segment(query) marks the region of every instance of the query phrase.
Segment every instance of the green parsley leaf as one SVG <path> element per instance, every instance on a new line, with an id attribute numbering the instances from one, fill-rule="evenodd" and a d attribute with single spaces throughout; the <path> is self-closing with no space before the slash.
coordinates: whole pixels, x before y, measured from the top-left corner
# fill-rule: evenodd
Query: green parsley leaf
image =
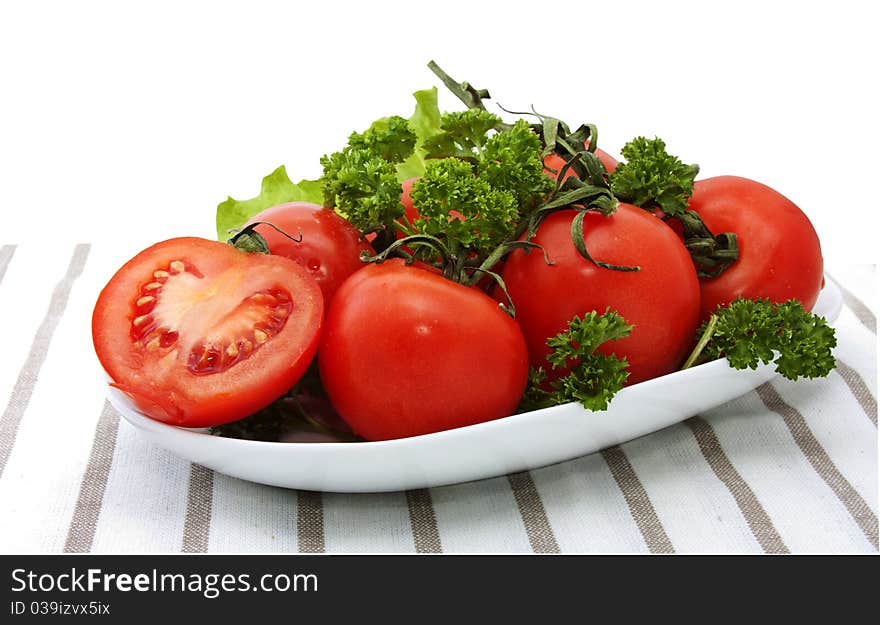
<path id="1" fill-rule="evenodd" d="M 474 168 L 470 163 L 454 158 L 428 161 L 426 174 L 414 184 L 411 193 L 413 204 L 418 207 L 419 217 L 413 225 L 417 232 L 442 238 L 451 250 L 468 250 L 482 256 L 488 253 L 503 241 L 512 237 L 518 218 L 518 209 L 515 197 L 508 191 L 494 188 L 485 180 L 475 175 Z"/>
<path id="2" fill-rule="evenodd" d="M 392 163 L 401 163 L 411 155 L 415 147 L 416 137 L 407 120 L 399 116 L 392 116 L 378 119 L 363 133 L 351 133 L 348 145 L 351 150 L 365 150 L 372 155 Z"/>
<path id="3" fill-rule="evenodd" d="M 556 405 L 554 393 L 546 389 L 544 385 L 546 378 L 546 371 L 541 367 L 535 368 L 530 366 L 528 374 L 528 379 L 526 389 L 517 409 L 519 413 L 532 411 L 550 407 Z"/>
<path id="4" fill-rule="evenodd" d="M 709 328 L 712 333 L 700 356 L 700 362 L 725 357 L 734 369 L 756 369 L 759 364 L 775 363 L 776 371 L 788 379 L 796 380 L 800 377 L 813 378 L 826 376 L 836 366 L 832 350 L 837 344 L 834 329 L 822 318 L 806 311 L 798 301 L 790 300 L 781 304 L 775 304 L 766 299 L 749 300 L 740 298 L 725 307 L 719 307 L 711 319 L 698 330 L 698 338 L 702 338 Z"/>
<path id="5" fill-rule="evenodd" d="M 660 207 L 666 215 L 674 216 L 684 211 L 693 190 L 693 182 L 699 170 L 698 165 L 687 165 L 676 157 L 667 153 L 665 143 L 659 138 L 649 139 L 642 137 L 637 137 L 625 145 L 621 152 L 626 162 L 621 163 L 610 177 L 612 191 L 619 200 L 650 210 Z"/>
<path id="6" fill-rule="evenodd" d="M 577 315 L 569 322 L 567 330 L 546 341 L 552 352 L 546 357 L 553 369 L 567 369 L 566 375 L 552 381 L 547 390 L 546 373 L 542 368 L 530 370 L 528 387 L 520 406 L 520 411 L 531 410 L 576 401 L 589 410 L 596 411 L 605 410 L 613 397 L 623 386 L 628 376 L 626 359 L 595 352 L 598 347 L 609 340 L 616 340 L 628 336 L 632 328 L 619 314 L 609 309 L 601 315 L 593 311 L 581 318 Z"/>
<path id="7" fill-rule="evenodd" d="M 502 125 L 499 117 L 481 109 L 471 109 L 461 112 L 444 114 L 441 118 L 441 132 L 426 141 L 427 164 L 425 173 L 412 189 L 411 198 L 420 215 L 413 227 L 419 233 L 441 238 L 452 251 L 466 251 L 481 260 L 502 242 L 514 238 L 518 222 L 554 190 L 553 181 L 544 174 L 540 138 L 523 119 L 512 126 Z M 423 248 L 420 255 L 427 259 L 433 253 Z"/>
<path id="8" fill-rule="evenodd" d="M 494 188 L 507 190 L 513 194 L 520 209 L 520 213 L 524 215 L 537 205 L 553 191 L 554 184 L 551 178 L 544 173 L 544 165 L 541 156 L 541 139 L 531 128 L 525 120 L 519 120 L 509 129 L 495 134 L 487 141 L 477 164 L 477 174 Z"/>
<path id="9" fill-rule="evenodd" d="M 426 140 L 424 145 L 427 158 L 437 159 L 451 157 L 461 158 L 467 160 L 475 160 L 481 149 L 488 140 L 488 133 L 500 126 L 502 120 L 498 116 L 481 109 L 469 109 L 464 111 L 444 113 L 441 117 L 440 125 L 441 131 Z"/>
<path id="10" fill-rule="evenodd" d="M 400 199 L 402 188 L 397 176 L 396 164 L 404 162 L 413 152 L 416 142 L 416 136 L 405 119 L 394 116 L 379 120 L 363 133 L 352 133 L 347 146 L 340 151 L 321 158 L 323 174 L 320 179 L 324 205 L 335 209 L 363 233 L 392 230 L 392 222 L 404 214 Z"/>

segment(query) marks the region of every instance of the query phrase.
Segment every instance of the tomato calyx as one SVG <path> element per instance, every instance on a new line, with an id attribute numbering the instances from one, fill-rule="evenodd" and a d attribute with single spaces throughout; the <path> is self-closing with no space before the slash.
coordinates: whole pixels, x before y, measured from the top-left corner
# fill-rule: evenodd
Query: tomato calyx
<path id="1" fill-rule="evenodd" d="M 736 233 L 728 232 L 714 235 L 695 211 L 688 209 L 672 217 L 664 217 L 664 220 L 675 219 L 682 225 L 685 246 L 690 253 L 699 277 L 713 278 L 719 275 L 739 258 L 739 248 Z"/>
<path id="2" fill-rule="evenodd" d="M 511 317 L 515 317 L 515 308 L 504 281 L 500 274 L 493 270 L 505 255 L 517 248 L 527 250 L 538 249 L 542 251 L 546 264 L 553 265 L 552 261 L 542 246 L 533 242 L 516 240 L 503 242 L 498 246 L 481 262 L 479 258 L 456 249 L 437 237 L 425 234 L 416 234 L 399 239 L 378 254 L 371 256 L 367 253 L 362 253 L 361 260 L 366 263 L 380 264 L 392 257 L 402 257 L 407 265 L 411 265 L 417 260 L 414 253 L 407 249 L 429 248 L 439 259 L 433 266 L 437 267 L 445 278 L 472 288 L 484 277 L 491 279 L 500 289 L 504 295 L 507 303 L 499 303 L 500 308 Z"/>
<path id="3" fill-rule="evenodd" d="M 284 236 L 298 243 L 302 241 L 302 233 L 300 233 L 298 238 L 293 236 L 269 222 L 261 221 L 256 221 L 235 232 L 233 236 L 226 242 L 241 251 L 252 253 L 271 254 L 267 241 L 260 233 L 255 230 L 256 226 L 264 225 L 272 228 Z"/>

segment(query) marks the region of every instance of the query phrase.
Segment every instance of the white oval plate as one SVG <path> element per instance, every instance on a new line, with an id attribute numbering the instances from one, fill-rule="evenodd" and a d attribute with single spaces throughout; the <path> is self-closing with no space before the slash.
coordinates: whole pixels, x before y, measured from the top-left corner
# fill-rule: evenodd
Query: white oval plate
<path id="1" fill-rule="evenodd" d="M 380 492 L 429 487 L 493 477 L 553 464 L 588 454 L 654 432 L 746 393 L 775 376 L 772 366 L 761 366 L 756 370 L 736 371 L 723 359 L 624 388 L 617 394 L 606 411 L 590 413 L 574 402 L 466 427 L 410 438 L 377 442 L 261 442 L 218 437 L 200 431 L 167 425 L 148 418 L 136 410 L 125 395 L 109 386 L 108 398 L 111 404 L 146 437 L 180 457 L 234 477 L 280 487 L 333 492 Z M 841 292 L 829 278 L 813 310 L 833 324 L 842 308 Z"/>

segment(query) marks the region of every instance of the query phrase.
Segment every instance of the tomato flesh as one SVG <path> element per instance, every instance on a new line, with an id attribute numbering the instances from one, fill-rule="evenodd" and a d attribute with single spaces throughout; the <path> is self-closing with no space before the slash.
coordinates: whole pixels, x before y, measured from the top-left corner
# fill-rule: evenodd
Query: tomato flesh
<path id="1" fill-rule="evenodd" d="M 126 393 L 140 410 L 156 420 L 189 427 L 202 427 L 237 420 L 259 410 L 288 390 L 303 375 L 317 348 L 323 310 L 323 299 L 317 285 L 298 264 L 285 258 L 241 252 L 226 244 L 194 238 L 180 238 L 159 243 L 138 254 L 114 275 L 99 296 L 92 318 L 93 341 L 99 360 L 117 388 Z"/>
<path id="2" fill-rule="evenodd" d="M 369 440 L 384 440 L 426 434 L 500 418 L 514 413 L 527 381 L 528 363 L 526 346 L 518 325 L 489 297 L 477 289 L 454 283 L 433 272 L 396 259 L 364 268 L 345 282 L 328 308 L 318 359 L 322 381 L 334 407 L 357 434 Z"/>

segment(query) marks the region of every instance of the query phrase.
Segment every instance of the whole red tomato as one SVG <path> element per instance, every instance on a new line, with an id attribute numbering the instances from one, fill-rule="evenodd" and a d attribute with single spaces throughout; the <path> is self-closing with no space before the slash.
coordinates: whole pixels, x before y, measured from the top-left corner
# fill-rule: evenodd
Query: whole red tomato
<path id="1" fill-rule="evenodd" d="M 271 223 L 286 233 L 298 238 L 302 234 L 301 242 L 294 241 L 267 225 L 259 225 L 254 229 L 265 238 L 272 254 L 290 258 L 304 267 L 320 286 L 325 300 L 329 301 L 344 280 L 363 266 L 360 256 L 362 250 L 374 255 L 373 249 L 354 226 L 333 211 L 316 204 L 301 202 L 294 202 L 271 207 L 254 216 L 246 225 L 260 221 Z"/>
<path id="2" fill-rule="evenodd" d="M 533 241 L 543 246 L 553 263 L 549 266 L 540 252 L 517 250 L 510 254 L 502 275 L 516 308 L 516 317 L 527 341 L 531 365 L 549 370 L 547 339 L 564 330 L 569 320 L 591 311 L 602 313 L 609 307 L 623 316 L 633 328 L 629 337 L 600 346 L 601 352 L 628 358 L 629 385 L 669 373 L 679 368 L 692 346 L 697 325 L 700 299 L 699 285 L 689 254 L 674 232 L 656 217 L 632 205 L 622 204 L 611 217 L 589 212 L 584 218 L 584 239 L 587 250 L 594 259 L 617 265 L 638 266 L 640 271 L 624 272 L 602 268 L 580 256 L 571 240 L 571 223 L 577 212 L 570 210 L 553 213 L 542 222 Z M 561 375 L 560 371 L 548 371 L 551 378 Z"/>
<path id="3" fill-rule="evenodd" d="M 369 440 L 393 439 L 431 433 L 512 415 L 524 391 L 528 369 L 528 355 L 522 334 L 515 321 L 503 312 L 494 300 L 478 290 L 449 281 L 437 273 L 396 259 L 363 268 L 343 284 L 327 310 L 318 359 L 322 381 L 334 407 L 356 433 Z"/>
<path id="4" fill-rule="evenodd" d="M 793 202 L 771 188 L 752 180 L 733 176 L 720 176 L 695 182 L 689 208 L 697 212 L 712 232 L 735 232 L 739 248 L 739 258 L 717 277 L 700 279 L 702 297 L 701 314 L 705 319 L 720 305 L 725 305 L 737 298 L 768 298 L 776 303 L 795 298 L 809 311 L 813 306 L 823 285 L 823 261 L 818 237 L 809 219 Z"/>
<path id="5" fill-rule="evenodd" d="M 323 312 L 323 298 L 317 285 L 300 265 L 284 257 L 239 251 L 228 244 L 196 238 L 176 238 L 156 244 L 137 254 L 114 274 L 98 298 L 91 321 L 95 351 L 114 386 L 129 396 L 139 409 L 156 420 L 187 427 L 218 425 L 245 417 L 271 403 L 300 379 L 316 353 Z"/>

